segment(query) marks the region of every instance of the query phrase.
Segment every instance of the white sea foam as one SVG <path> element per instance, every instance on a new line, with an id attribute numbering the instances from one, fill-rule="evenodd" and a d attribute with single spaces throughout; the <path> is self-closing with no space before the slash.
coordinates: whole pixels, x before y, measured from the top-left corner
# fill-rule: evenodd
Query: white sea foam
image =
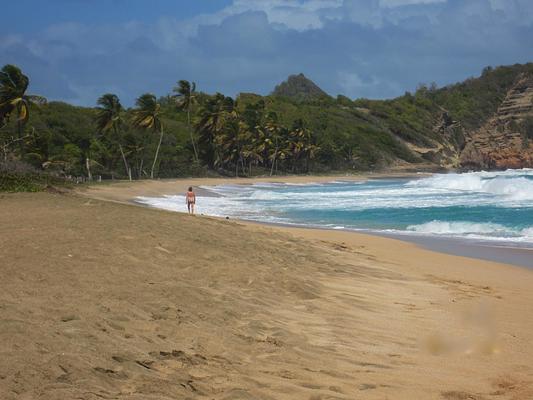
<path id="1" fill-rule="evenodd" d="M 443 221 L 433 220 L 433 221 L 417 225 L 411 225 L 407 227 L 407 230 L 419 233 L 428 233 L 438 235 L 457 235 L 480 234 L 506 234 L 510 233 L 509 228 L 499 224 L 487 223 L 480 223 L 461 221 Z"/>
<path id="2" fill-rule="evenodd" d="M 407 227 L 407 233 L 410 232 L 420 234 L 427 234 L 439 236 L 454 237 L 462 237 L 481 240 L 521 242 L 529 242 L 533 243 L 533 227 L 522 229 L 517 229 L 499 224 L 491 223 L 480 223 L 464 221 L 441 221 L 435 220 L 433 221 L 417 225 L 412 225 Z"/>
<path id="3" fill-rule="evenodd" d="M 533 243 L 533 226 L 524 228 L 524 224 L 533 225 L 529 218 L 519 221 L 520 227 L 513 227 L 511 222 L 500 218 L 492 218 L 499 213 L 494 207 L 505 209 L 512 216 L 513 209 L 533 208 L 533 169 L 497 172 L 479 172 L 460 174 L 439 174 L 410 181 L 404 180 L 380 180 L 355 182 L 339 181 L 315 184 L 258 183 L 250 185 L 235 185 L 202 186 L 202 189 L 211 191 L 215 196 L 204 197 L 199 194 L 196 210 L 198 214 L 237 218 L 266 222 L 324 227 L 332 229 L 375 229 L 374 226 L 381 226 L 383 231 L 416 235 L 431 235 Z M 156 197 L 139 197 L 137 201 L 150 206 L 175 211 L 186 211 L 184 195 Z M 419 215 L 430 215 L 434 212 L 437 219 L 429 222 L 418 223 Z M 468 221 L 471 207 L 476 216 L 475 221 Z M 450 208 L 457 216 L 445 214 L 444 208 Z M 396 217 L 398 222 L 389 219 L 388 212 Z M 495 214 L 483 216 L 484 210 Z M 351 220 L 353 214 L 359 216 Z M 500 223 L 489 222 L 496 220 Z"/>
<path id="4" fill-rule="evenodd" d="M 533 170 L 529 169 L 511 170 L 500 172 L 476 172 L 460 174 L 441 174 L 422 179 L 411 181 L 406 186 L 414 187 L 422 190 L 430 188 L 438 190 L 442 192 L 470 192 L 481 193 L 495 196 L 507 201 L 522 201 L 533 200 L 533 180 L 526 177 L 533 177 Z"/>
<path id="5" fill-rule="evenodd" d="M 521 236 L 522 236 L 528 239 L 532 239 L 530 240 L 533 241 L 533 227 L 528 227 L 530 228 L 526 228 L 521 231 Z"/>

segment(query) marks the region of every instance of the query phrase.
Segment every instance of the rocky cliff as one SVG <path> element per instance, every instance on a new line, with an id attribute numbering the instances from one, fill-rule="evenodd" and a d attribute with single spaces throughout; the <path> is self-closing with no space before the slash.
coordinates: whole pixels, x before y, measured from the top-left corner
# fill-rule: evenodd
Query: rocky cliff
<path id="1" fill-rule="evenodd" d="M 479 129 L 466 134 L 466 144 L 460 155 L 460 164 L 463 169 L 500 169 L 533 167 L 533 133 L 531 129 L 533 118 L 533 76 L 529 74 L 521 74 L 500 105 L 496 113 Z"/>
<path id="2" fill-rule="evenodd" d="M 311 80 L 304 76 L 304 74 L 300 73 L 301 74 L 289 76 L 287 80 L 276 86 L 272 94 L 276 96 L 291 97 L 300 100 L 309 100 L 322 97 L 329 97 L 327 93 L 325 92 Z"/>

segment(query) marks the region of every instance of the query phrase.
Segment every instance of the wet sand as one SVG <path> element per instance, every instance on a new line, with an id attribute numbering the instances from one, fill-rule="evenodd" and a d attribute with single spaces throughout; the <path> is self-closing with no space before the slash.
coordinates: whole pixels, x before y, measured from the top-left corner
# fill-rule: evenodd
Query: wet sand
<path id="1" fill-rule="evenodd" d="M 0 399 L 9 399 L 360 399 L 533 399 L 533 320 L 529 317 L 533 304 L 533 273 L 528 269 L 432 252 L 394 239 L 345 232 L 275 227 L 164 211 L 128 204 L 132 193 L 159 194 L 158 182 L 107 186 L 105 201 L 94 198 L 91 189 L 80 194 L 16 194 L 0 195 Z M 162 190 L 181 184 L 188 186 L 190 181 L 163 183 Z M 99 188 L 95 197 L 104 197 Z"/>
<path id="2" fill-rule="evenodd" d="M 533 248 L 529 247 L 517 247 L 488 242 L 484 242 L 472 240 L 464 240 L 452 238 L 448 238 L 412 235 L 382 235 L 381 236 L 407 241 L 418 245 L 430 250 L 439 252 L 449 254 L 508 264 L 528 268 L 533 268 Z"/>

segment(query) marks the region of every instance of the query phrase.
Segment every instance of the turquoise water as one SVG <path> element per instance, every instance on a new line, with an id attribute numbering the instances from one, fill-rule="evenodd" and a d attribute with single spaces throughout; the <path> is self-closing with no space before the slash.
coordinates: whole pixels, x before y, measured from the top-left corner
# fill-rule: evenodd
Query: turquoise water
<path id="1" fill-rule="evenodd" d="M 533 169 L 457 174 L 440 174 L 418 179 L 372 179 L 362 182 L 336 181 L 327 183 L 291 184 L 226 185 L 203 188 L 211 191 L 217 197 L 201 197 L 198 202 L 198 212 L 212 215 L 246 219 L 264 222 L 290 224 L 337 229 L 358 230 L 398 234 L 464 238 L 472 240 L 496 242 L 517 246 L 533 247 Z M 179 211 L 183 211 L 184 200 L 182 196 L 166 196 L 162 198 L 139 198 L 140 202 L 156 207 Z"/>

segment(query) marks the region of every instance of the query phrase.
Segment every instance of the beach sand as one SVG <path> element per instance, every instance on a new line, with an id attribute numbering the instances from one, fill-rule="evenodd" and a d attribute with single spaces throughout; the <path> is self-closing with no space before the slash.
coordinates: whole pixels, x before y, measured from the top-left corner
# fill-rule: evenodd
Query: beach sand
<path id="1" fill-rule="evenodd" d="M 211 184 L 204 180 L 181 180 L 104 185 L 73 193 L 0 194 L 0 399 L 446 399 L 450 400 L 533 399 L 533 318 L 533 274 L 530 270 L 483 261 L 436 253 L 397 240 L 345 232 L 265 226 L 237 221 L 174 213 L 128 204 L 134 196 L 181 193 L 188 185 Z"/>

